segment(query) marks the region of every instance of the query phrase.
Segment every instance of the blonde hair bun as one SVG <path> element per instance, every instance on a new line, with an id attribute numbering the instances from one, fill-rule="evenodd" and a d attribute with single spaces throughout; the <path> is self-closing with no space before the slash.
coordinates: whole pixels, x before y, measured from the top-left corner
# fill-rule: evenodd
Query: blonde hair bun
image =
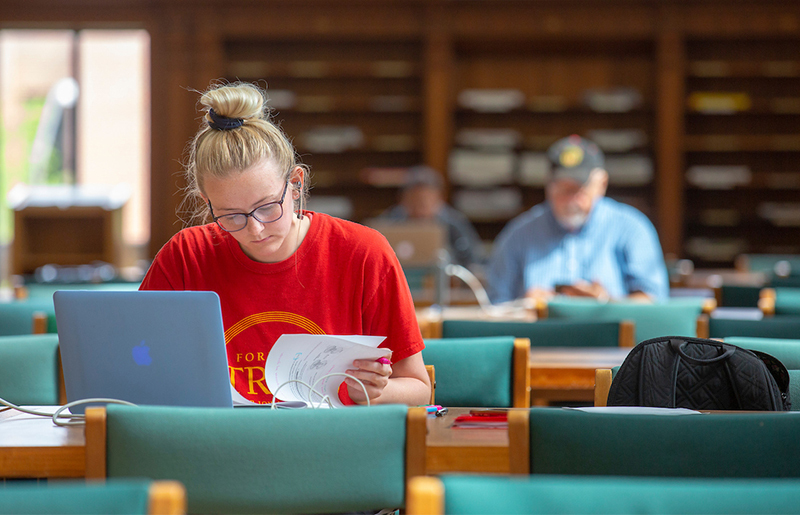
<path id="1" fill-rule="evenodd" d="M 262 91 L 254 85 L 247 83 L 222 84 L 206 91 L 200 98 L 200 104 L 213 110 L 219 116 L 236 119 L 266 119 L 265 106 L 266 102 Z"/>

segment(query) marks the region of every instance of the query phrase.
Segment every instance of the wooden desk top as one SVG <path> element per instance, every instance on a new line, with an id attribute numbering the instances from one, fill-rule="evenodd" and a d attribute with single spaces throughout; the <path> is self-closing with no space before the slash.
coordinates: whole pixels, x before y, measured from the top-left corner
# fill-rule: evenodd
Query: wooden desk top
<path id="1" fill-rule="evenodd" d="M 545 406 L 553 402 L 563 402 L 567 401 L 594 402 L 595 370 L 601 368 L 610 368 L 621 365 L 632 348 L 628 347 L 531 347 L 529 365 L 531 392 L 531 404 L 537 406 Z"/>
<path id="2" fill-rule="evenodd" d="M 85 442 L 83 426 L 62 427 L 54 425 L 50 418 L 26 414 L 15 410 L 0 411 L 0 478 L 65 478 L 84 477 L 85 465 Z M 44 411 L 53 412 L 54 406 L 37 407 Z"/>
<path id="3" fill-rule="evenodd" d="M 509 441 L 507 429 L 482 429 L 478 428 L 460 429 L 453 429 L 452 424 L 457 416 L 468 413 L 470 409 L 482 409 L 480 408 L 449 408 L 447 414 L 442 417 L 428 416 L 427 426 L 428 430 L 426 441 L 426 473 L 433 474 L 452 472 L 509 473 Z M 518 410 L 527 408 L 509 408 L 509 410 Z"/>
<path id="4" fill-rule="evenodd" d="M 529 363 L 531 368 L 561 368 L 565 367 L 578 368 L 608 368 L 621 365 L 633 347 L 531 347 Z"/>

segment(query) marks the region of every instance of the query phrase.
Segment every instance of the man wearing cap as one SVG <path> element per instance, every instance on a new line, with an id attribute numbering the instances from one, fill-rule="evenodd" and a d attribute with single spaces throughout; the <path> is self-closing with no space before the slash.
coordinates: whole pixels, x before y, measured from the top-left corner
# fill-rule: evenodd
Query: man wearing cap
<path id="1" fill-rule="evenodd" d="M 440 173 L 428 166 L 419 165 L 409 168 L 400 196 L 399 204 L 390 208 L 382 214 L 381 218 L 397 221 L 418 220 L 435 220 L 446 227 L 451 260 L 456 264 L 466 266 L 481 264 L 483 260 L 482 243 L 477 233 L 465 215 L 445 202 L 443 196 L 443 181 Z"/>
<path id="2" fill-rule="evenodd" d="M 572 135 L 553 144 L 547 152 L 552 167 L 545 191 L 546 201 L 532 208 L 509 222 L 496 239 L 487 272 L 490 299 L 496 303 L 525 297 L 548 298 L 556 293 L 604 300 L 625 297 L 655 301 L 667 300 L 668 292 L 668 277 L 658 236 L 653 225 L 645 215 L 633 207 L 605 198 L 608 181 L 603 154 L 595 144 L 577 135 Z"/>

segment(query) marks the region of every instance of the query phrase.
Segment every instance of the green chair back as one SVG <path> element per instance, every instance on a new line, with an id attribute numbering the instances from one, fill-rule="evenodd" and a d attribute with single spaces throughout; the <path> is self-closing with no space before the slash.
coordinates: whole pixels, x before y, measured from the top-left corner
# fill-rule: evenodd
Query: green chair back
<path id="1" fill-rule="evenodd" d="M 94 514 L 148 514 L 148 498 L 151 482 L 146 480 L 125 480 L 102 483 L 72 482 L 37 484 L 16 484 L 10 483 L 0 486 L 0 514 L 60 514 L 64 515 L 73 514 L 79 515 Z"/>
<path id="2" fill-rule="evenodd" d="M 53 334 L 35 335 L 0 336 L 0 397 L 18 405 L 57 405 L 59 398 L 58 357 L 58 336 Z"/>
<path id="3" fill-rule="evenodd" d="M 758 286 L 734 285 L 727 285 L 723 284 L 720 288 L 720 307 L 758 307 L 759 298 L 762 287 Z"/>
<path id="4" fill-rule="evenodd" d="M 792 402 L 791 411 L 800 411 L 800 370 L 792 369 L 788 370 L 790 380 L 789 387 L 789 395 Z"/>
<path id="5" fill-rule="evenodd" d="M 43 298 L 52 300 L 55 291 L 62 290 L 81 290 L 104 291 L 135 291 L 139 289 L 141 282 L 107 282 L 105 283 L 73 283 L 63 284 L 41 283 L 30 283 L 25 285 L 29 298 L 36 299 Z"/>
<path id="6" fill-rule="evenodd" d="M 422 355 L 425 364 L 434 365 L 436 376 L 436 403 L 443 406 L 454 407 L 513 407 L 513 362 L 514 336 L 509 336 L 490 337 L 426 339 Z"/>
<path id="7" fill-rule="evenodd" d="M 533 347 L 594 347 L 619 346 L 620 330 L 619 322 L 613 321 L 552 320 L 546 319 L 541 321 L 531 322 L 520 321 L 466 320 L 442 320 L 442 338 L 453 338 L 486 337 L 512 335 L 518 338 L 529 338 Z M 439 372 L 437 367 L 437 378 Z"/>
<path id="8" fill-rule="evenodd" d="M 737 481 L 710 479 L 612 478 L 541 476 L 506 477 L 490 476 L 443 476 L 445 513 L 449 515 L 490 515 L 494 514 L 521 515 L 556 515 L 599 514 L 636 515 L 640 513 L 718 515 L 763 513 L 780 514 L 796 513 L 800 494 L 800 480 L 741 480 Z"/>
<path id="9" fill-rule="evenodd" d="M 800 288 L 784 287 L 777 287 L 775 290 L 775 316 L 788 315 L 800 315 Z"/>
<path id="10" fill-rule="evenodd" d="M 742 262 L 742 266 L 749 272 L 763 272 L 769 276 L 774 275 L 777 262 L 785 261 L 790 265 L 791 273 L 794 274 L 800 273 L 800 255 L 794 254 L 742 254 L 738 261 Z"/>
<path id="11" fill-rule="evenodd" d="M 342 409 L 303 409 L 291 410 L 152 407 L 136 407 L 109 405 L 107 409 L 107 476 L 116 478 L 131 477 L 178 480 L 186 486 L 189 513 L 337 513 L 401 507 L 404 503 L 406 422 L 408 408 L 402 404 Z"/>
<path id="12" fill-rule="evenodd" d="M 783 339 L 744 337 L 729 337 L 724 339 L 726 343 L 732 344 L 746 349 L 755 350 L 767 353 L 781 361 L 787 369 L 793 369 L 800 370 L 800 339 Z"/>
<path id="13" fill-rule="evenodd" d="M 697 318 L 702 312 L 703 304 L 708 299 L 685 297 L 683 298 L 670 298 L 667 302 L 650 304 L 625 300 L 603 303 L 590 299 L 557 298 L 547 302 L 548 318 L 558 319 L 603 320 L 632 320 L 635 325 L 636 343 L 652 338 L 664 336 L 697 336 Z"/>
<path id="14" fill-rule="evenodd" d="M 766 317 L 760 320 L 746 320 L 713 318 L 709 319 L 709 334 L 711 338 L 750 337 L 793 339 L 800 339 L 800 316 L 783 315 L 785 316 Z"/>
<path id="15" fill-rule="evenodd" d="M 42 312 L 49 316 L 54 316 L 54 308 L 52 298 L 31 298 L 25 300 L 13 301 L 0 303 L 0 336 L 21 335 L 27 335 L 32 334 L 33 328 L 33 315 L 38 312 Z"/>
<path id="16" fill-rule="evenodd" d="M 530 410 L 530 473 L 537 474 L 605 475 L 630 476 L 758 478 L 800 477 L 800 440 L 794 437 L 800 430 L 800 418 L 786 413 L 658 415 L 601 413 L 588 413 L 575 410 L 536 408 Z"/>

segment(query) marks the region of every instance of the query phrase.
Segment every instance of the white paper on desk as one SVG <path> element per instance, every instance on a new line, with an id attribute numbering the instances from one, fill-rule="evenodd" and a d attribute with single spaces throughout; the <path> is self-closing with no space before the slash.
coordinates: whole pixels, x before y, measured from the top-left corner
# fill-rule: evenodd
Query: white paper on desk
<path id="1" fill-rule="evenodd" d="M 338 395 L 338 388 L 346 377 L 338 375 L 320 380 L 323 376 L 334 373 L 342 373 L 353 368 L 353 361 L 357 359 L 376 360 L 381 357 L 390 357 L 392 350 L 376 347 L 386 338 L 381 336 L 347 335 L 284 334 L 276 342 L 269 353 L 265 365 L 265 376 L 268 389 L 273 393 L 277 391 L 277 398 L 286 401 L 309 401 L 309 389 L 301 383 L 293 382 L 280 387 L 288 381 L 302 381 L 330 398 L 331 404 L 335 407 L 343 407 Z M 310 400 L 316 405 L 322 398 L 315 394 Z"/>
<path id="2" fill-rule="evenodd" d="M 570 409 L 592 413 L 632 414 L 643 415 L 687 415 L 702 414 L 698 411 L 684 408 L 638 407 L 640 406 L 609 406 L 607 407 L 566 407 L 563 409 Z"/>

